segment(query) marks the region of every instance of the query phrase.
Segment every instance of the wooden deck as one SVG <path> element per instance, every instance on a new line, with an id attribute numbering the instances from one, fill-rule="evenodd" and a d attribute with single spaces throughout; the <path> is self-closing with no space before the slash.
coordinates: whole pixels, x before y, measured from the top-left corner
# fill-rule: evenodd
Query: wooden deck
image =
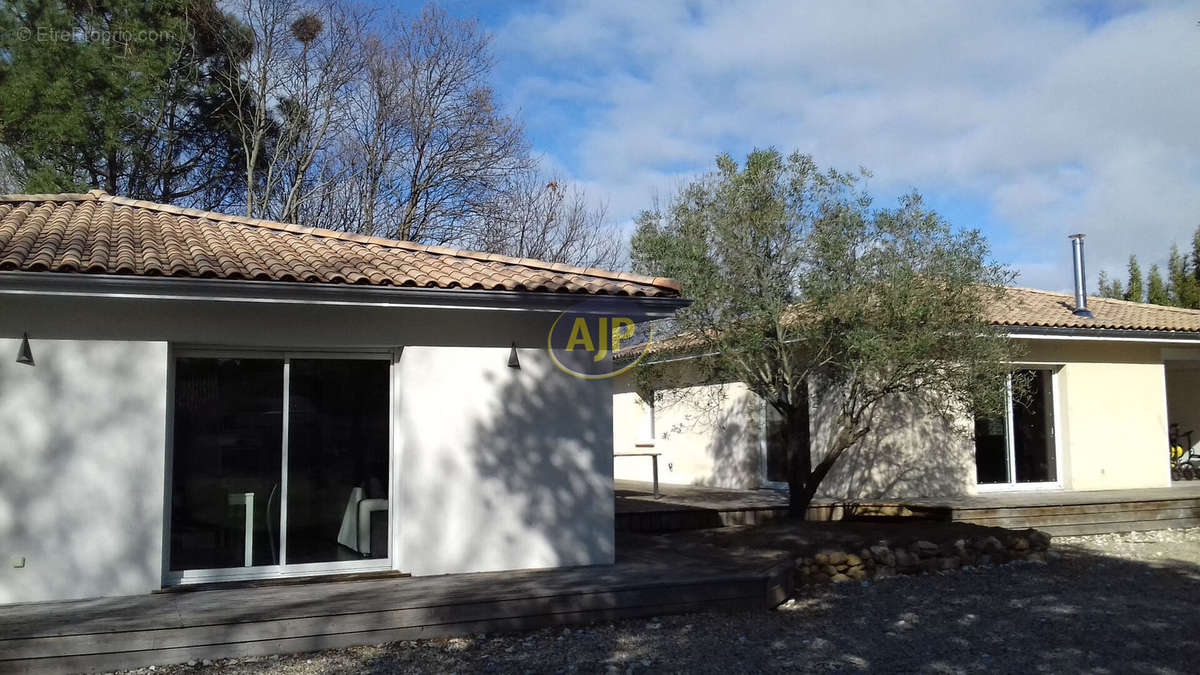
<path id="1" fill-rule="evenodd" d="M 653 484 L 645 482 L 617 480 L 615 485 L 616 505 L 616 528 L 618 532 L 654 533 L 760 523 L 787 516 L 787 493 L 773 490 L 734 490 L 706 487 L 659 484 L 660 498 L 653 497 Z"/>
<path id="2" fill-rule="evenodd" d="M 178 592 L 77 601 L 0 606 L 0 672 L 71 672 L 133 668 L 147 665 L 310 650 L 471 633 L 507 631 L 621 618 L 704 610 L 761 609 L 775 606 L 790 596 L 792 563 L 780 556 L 738 561 L 715 549 L 668 550 L 647 539 L 623 535 L 616 565 L 570 569 L 364 580 Z"/>
<path id="3" fill-rule="evenodd" d="M 853 502 L 818 501 L 809 509 L 810 520 L 837 520 L 847 518 L 909 518 L 961 522 L 1018 529 L 1034 527 L 1052 534 L 1073 535 L 1200 526 L 1200 482 L 1178 482 L 1170 488 L 1076 492 L 1054 491 L 998 492 L 955 498 L 918 498 L 899 500 L 865 500 Z M 648 482 L 616 481 L 617 529 L 622 531 L 651 533 L 757 523 L 783 517 L 787 514 L 786 493 L 773 490 L 732 490 L 691 486 L 662 485 L 662 499 L 652 499 Z"/>
<path id="4" fill-rule="evenodd" d="M 1200 484 L 1181 482 L 1169 488 L 1070 492 L 1057 491 L 1012 493 L 993 493 L 954 499 L 928 499 L 906 500 L 905 504 L 916 510 L 932 510 L 953 521 L 1011 528 L 1035 528 L 1055 535 L 1075 535 L 1165 529 L 1200 525 Z"/>

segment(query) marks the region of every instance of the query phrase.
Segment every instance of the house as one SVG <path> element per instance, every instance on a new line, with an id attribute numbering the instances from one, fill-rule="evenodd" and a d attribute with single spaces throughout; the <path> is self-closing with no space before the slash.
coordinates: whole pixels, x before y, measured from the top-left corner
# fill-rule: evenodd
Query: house
<path id="1" fill-rule="evenodd" d="M 612 563 L 614 556 L 610 380 L 576 377 L 558 367 L 546 348 L 548 331 L 558 316 L 582 302 L 643 318 L 667 317 L 684 302 L 674 281 L 307 228 L 138 201 L 94 191 L 84 194 L 0 196 L 0 478 L 0 603 L 141 594 L 177 584 L 384 571 L 421 575 Z"/>
<path id="2" fill-rule="evenodd" d="M 1008 288 L 989 311 L 990 321 L 1024 344 L 1025 360 L 1012 366 L 1032 376 L 1029 400 L 1014 404 L 1011 394 L 1004 418 L 944 420 L 902 400 L 891 400 L 876 419 L 871 433 L 842 457 L 823 483 L 819 496 L 845 500 L 965 496 L 991 491 L 1055 490 L 1074 491 L 1171 487 L 1169 441 L 1192 449 L 1200 443 L 1200 311 L 1020 288 Z M 786 456 L 782 441 L 772 431 L 775 412 L 740 382 L 709 384 L 692 375 L 695 357 L 665 353 L 659 358 L 674 370 L 669 391 L 651 391 L 630 372 L 614 383 L 614 447 L 618 453 L 634 448 L 659 453 L 661 482 L 735 488 L 786 487 Z M 810 436 L 814 465 L 827 443 L 831 413 L 810 386 Z M 650 465 L 644 461 L 616 461 L 616 479 L 650 480 Z"/>

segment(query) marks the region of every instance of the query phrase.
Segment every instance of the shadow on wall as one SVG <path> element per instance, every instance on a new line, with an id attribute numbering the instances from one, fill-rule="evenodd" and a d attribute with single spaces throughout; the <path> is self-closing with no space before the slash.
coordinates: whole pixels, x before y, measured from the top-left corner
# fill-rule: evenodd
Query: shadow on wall
<path id="1" fill-rule="evenodd" d="M 918 400 L 908 397 L 897 397 L 877 409 L 873 422 L 873 430 L 854 447 L 845 453 L 826 478 L 819 491 L 819 496 L 840 499 L 869 499 L 961 496 L 968 494 L 973 478 L 974 448 L 967 421 L 952 422 L 928 410 Z M 830 428 L 834 416 L 827 404 L 818 403 L 813 418 L 813 464 L 822 457 L 832 432 Z"/>
<path id="2" fill-rule="evenodd" d="M 433 376 L 444 380 L 452 370 L 457 374 L 452 396 L 441 401 L 405 402 L 406 451 L 401 478 L 405 485 L 399 514 L 402 544 L 401 567 L 416 574 L 430 574 L 612 563 L 614 556 L 612 457 L 612 386 L 609 380 L 583 380 L 562 372 L 551 363 L 544 350 L 521 350 L 519 369 L 507 368 L 507 349 L 429 350 L 406 349 L 402 362 L 410 388 Z"/>
<path id="3" fill-rule="evenodd" d="M 704 485 L 750 489 L 761 487 L 763 480 L 761 463 L 761 400 L 747 391 L 737 391 L 732 395 L 715 420 L 711 421 L 711 439 L 707 446 L 706 451 L 712 462 L 711 478 Z"/>
<path id="4" fill-rule="evenodd" d="M 502 503 L 485 503 L 488 509 L 510 506 L 514 498 L 522 504 L 522 513 L 514 514 L 520 526 L 509 532 L 497 533 L 516 546 L 523 546 L 522 538 L 534 532 L 551 551 L 545 566 L 611 564 L 615 557 L 612 437 L 611 433 L 612 389 L 610 380 L 585 380 L 567 374 L 548 363 L 542 350 L 524 356 L 521 370 L 510 369 L 502 375 L 510 376 L 500 389 L 498 410 L 490 419 L 476 423 L 474 437 L 487 440 L 475 455 L 476 470 L 510 497 Z"/>
<path id="5" fill-rule="evenodd" d="M 17 352 L 17 340 L 1 340 L 0 349 L 0 423 L 0 540 L 4 557 L 0 571 L 0 603 L 144 593 L 158 587 L 160 581 L 166 378 L 166 345 L 149 343 L 33 341 L 36 368 L 17 364 L 6 357 Z M 25 557 L 25 568 L 13 568 L 11 556 Z"/>
<path id="6" fill-rule="evenodd" d="M 664 481 L 725 488 L 747 489 L 760 487 L 762 483 L 760 450 L 761 406 L 759 399 L 740 383 L 691 385 L 657 391 L 655 407 L 656 429 L 661 434 L 656 449 L 664 453 L 662 461 L 674 463 L 678 478 L 672 481 L 671 471 L 664 473 Z"/>

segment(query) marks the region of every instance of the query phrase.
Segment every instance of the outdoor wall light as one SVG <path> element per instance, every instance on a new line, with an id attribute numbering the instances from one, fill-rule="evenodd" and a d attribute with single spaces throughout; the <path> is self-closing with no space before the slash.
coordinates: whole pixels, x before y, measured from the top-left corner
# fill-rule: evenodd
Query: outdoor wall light
<path id="1" fill-rule="evenodd" d="M 24 333 L 20 345 L 18 355 L 16 361 L 18 363 L 31 366 L 35 366 L 35 362 L 31 352 L 31 349 L 27 333 Z"/>
<path id="2" fill-rule="evenodd" d="M 516 342 L 514 341 L 511 347 L 507 365 L 511 368 L 520 369 L 521 367 L 518 356 Z"/>

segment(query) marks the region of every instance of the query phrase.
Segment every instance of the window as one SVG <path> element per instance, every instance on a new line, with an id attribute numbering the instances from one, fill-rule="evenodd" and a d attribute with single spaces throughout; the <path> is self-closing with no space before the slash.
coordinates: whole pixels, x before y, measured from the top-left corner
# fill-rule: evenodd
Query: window
<path id="1" fill-rule="evenodd" d="M 784 433 L 784 418 L 774 407 L 764 401 L 762 405 L 764 418 L 764 456 L 765 483 L 770 484 L 783 484 L 789 481 L 787 447 L 787 439 Z"/>
<path id="2" fill-rule="evenodd" d="M 640 413 L 638 436 L 637 442 L 640 444 L 652 444 L 656 438 L 655 431 L 655 395 L 652 391 L 645 394 L 639 394 L 638 406 Z"/>
<path id="3" fill-rule="evenodd" d="M 1020 369 L 1009 375 L 1005 383 L 1005 412 L 1003 417 L 975 419 L 975 458 L 977 473 L 977 482 L 981 485 L 1006 485 L 1052 483 L 1058 481 L 1054 433 L 1053 402 L 1053 371 L 1046 369 Z M 1021 392 L 1014 396 L 1014 390 Z"/>

